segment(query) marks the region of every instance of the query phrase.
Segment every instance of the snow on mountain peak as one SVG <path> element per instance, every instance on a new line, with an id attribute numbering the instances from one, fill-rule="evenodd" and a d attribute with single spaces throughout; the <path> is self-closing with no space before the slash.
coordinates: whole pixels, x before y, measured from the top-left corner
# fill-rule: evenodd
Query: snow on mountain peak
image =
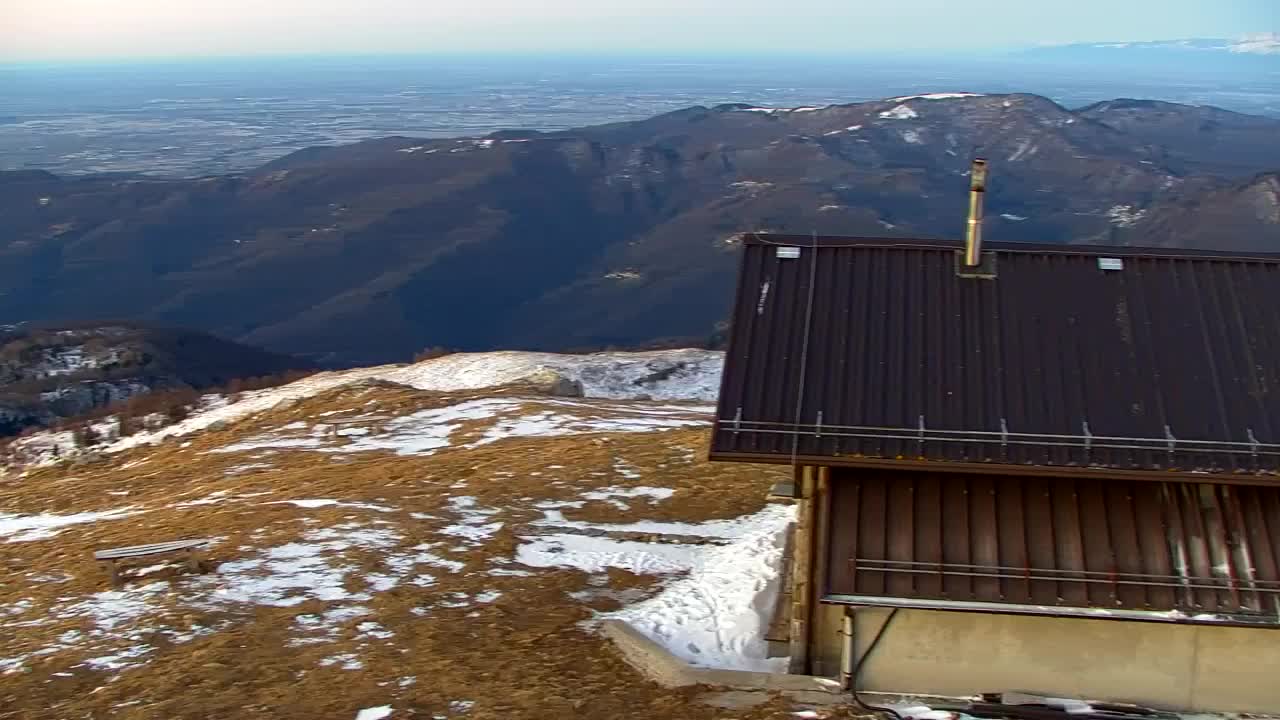
<path id="1" fill-rule="evenodd" d="M 782 108 L 760 107 L 742 107 L 737 109 L 738 112 L 751 112 L 768 114 L 785 113 L 803 113 L 814 112 L 826 109 L 828 106 L 806 106 L 791 108 Z"/>
<path id="2" fill-rule="evenodd" d="M 979 97 L 985 96 L 983 94 L 964 92 L 945 92 L 941 93 L 935 93 L 904 96 L 889 99 L 894 102 L 904 102 L 915 99 L 934 100 L 940 100 Z"/>

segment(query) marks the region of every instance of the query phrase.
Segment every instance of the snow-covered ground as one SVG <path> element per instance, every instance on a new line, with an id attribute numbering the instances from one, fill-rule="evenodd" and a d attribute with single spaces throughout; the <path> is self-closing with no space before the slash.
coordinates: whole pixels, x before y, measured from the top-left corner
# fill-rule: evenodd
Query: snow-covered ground
<path id="1" fill-rule="evenodd" d="M 417 364 L 321 374 L 280 388 L 244 393 L 238 403 L 211 396 L 181 424 L 112 442 L 111 450 L 133 450 L 125 462 L 49 468 L 39 481 L 0 482 L 0 545 L 16 558 L 0 576 L 0 681 L 52 690 L 63 678 L 84 677 L 91 687 L 112 687 L 113 680 L 190 671 L 239 683 L 207 654 L 230 646 L 235 657 L 252 655 L 263 673 L 290 683 L 331 682 L 333 673 L 377 689 L 328 716 L 398 717 L 439 682 L 438 637 L 459 637 L 459 656 L 476 663 L 491 650 L 467 645 L 478 631 L 505 648 L 514 633 L 532 653 L 543 644 L 525 620 L 547 624 L 559 642 L 607 654 L 607 641 L 588 632 L 606 616 L 624 620 L 690 662 L 716 667 L 773 671 L 782 661 L 768 658 L 762 632 L 775 601 L 789 507 L 760 505 L 772 471 L 756 468 L 740 473 L 704 464 L 701 437 L 710 420 L 721 356 L 702 351 L 581 356 L 511 353 L 446 357 Z M 209 572 L 197 575 L 171 556 L 125 565 L 122 585 L 114 588 L 92 560 L 92 550 L 184 538 L 208 538 Z M 563 397 L 505 389 L 488 397 L 477 390 L 548 374 L 580 382 L 587 397 Z M 453 718 L 470 713 L 473 700 L 455 686 L 434 713 Z M 311 406 L 293 403 L 351 385 Z M 407 389 L 469 391 L 452 398 Z M 233 705 L 238 693 L 220 689 Z M 728 483 L 708 493 L 707 482 Z M 475 696 L 479 713 L 488 696 Z"/>
<path id="2" fill-rule="evenodd" d="M 388 381 L 427 391 L 477 390 L 545 378 L 548 372 L 581 384 L 585 398 L 625 400 L 640 399 L 713 402 L 717 396 L 723 359 L 722 352 L 691 349 L 630 353 L 601 353 L 585 355 L 521 352 L 458 353 L 405 366 L 384 366 L 316 374 L 281 387 L 243 393 L 235 403 L 214 394 L 202 399 L 200 407 L 184 420 L 159 429 L 139 432 L 93 448 L 98 452 L 115 453 L 231 423 L 271 410 L 285 402 L 302 400 L 334 389 L 366 381 Z M 70 432 L 46 431 L 13 442 L 11 452 L 21 466 L 44 466 L 82 453 Z M 578 422 L 577 432 L 588 432 L 589 420 L 568 416 L 525 417 L 501 433 L 506 435 L 555 434 L 564 421 Z M 98 435 L 110 438 L 114 420 L 107 419 Z M 676 422 L 651 421 L 652 427 L 675 426 Z M 420 440 L 428 446 L 439 440 L 424 436 Z M 375 449 L 372 438 L 359 449 Z M 635 426 L 644 425 L 646 421 L 636 418 Z M 404 423 L 415 425 L 421 418 Z"/>
<path id="3" fill-rule="evenodd" d="M 764 636 L 778 594 L 786 531 L 794 517 L 794 508 L 772 505 L 753 515 L 732 522 L 733 534 L 724 534 L 725 524 L 712 523 L 707 536 L 725 539 L 728 543 L 688 546 L 688 574 L 670 583 L 661 594 L 612 614 L 664 646 L 668 651 L 692 664 L 709 667 L 776 672 L 785 672 L 787 658 L 769 658 Z M 605 552 L 618 567 L 634 566 L 645 567 L 646 549 L 616 548 Z M 571 564 L 581 557 L 570 542 L 557 555 L 558 562 Z M 581 556 L 586 565 L 600 562 L 599 549 L 592 549 Z M 681 535 L 701 535 L 699 526 L 673 527 Z"/>
<path id="4" fill-rule="evenodd" d="M 333 432 L 328 424 L 295 423 L 252 436 L 211 451 L 217 453 L 289 449 L 343 454 L 383 450 L 403 455 L 426 455 L 450 447 L 475 448 L 511 438 L 551 437 L 601 432 L 620 433 L 648 432 L 709 425 L 710 406 L 613 405 L 596 401 L 530 397 L 526 398 L 479 398 L 443 407 L 424 410 L 386 420 L 362 415 L 329 419 L 342 421 L 343 429 Z M 465 438 L 457 437 L 464 422 L 488 421 L 489 425 Z"/>
<path id="5" fill-rule="evenodd" d="M 24 516 L 0 512 L 0 538 L 4 538 L 7 542 L 24 542 L 52 538 L 69 526 L 128 517 L 139 513 L 131 508 L 124 508 L 115 510 L 100 512 L 85 512 L 63 515 L 47 513 Z"/>
<path id="6" fill-rule="evenodd" d="M 630 353 L 601 353 L 585 355 L 519 352 L 460 353 L 421 362 L 382 374 L 380 378 L 424 390 L 445 391 L 488 388 L 518 382 L 546 368 L 582 384 L 585 397 L 620 399 L 650 398 L 656 400 L 694 400 L 713 401 L 718 395 L 723 352 L 686 349 Z"/>
<path id="7" fill-rule="evenodd" d="M 650 598 L 607 615 L 627 622 L 689 662 L 710 667 L 778 671 L 786 661 L 768 658 L 763 633 L 777 595 L 785 532 L 795 514 L 791 506 L 771 505 L 749 516 L 703 522 L 640 521 L 611 523 L 566 520 L 559 508 L 607 502 L 614 497 L 645 498 L 648 506 L 669 501 L 676 492 L 667 488 L 641 486 L 627 490 L 609 486 L 579 493 L 579 500 L 541 503 L 543 518 L 527 524 L 511 557 L 487 556 L 486 566 L 477 568 L 469 553 L 486 551 L 494 535 L 506 525 L 504 508 L 487 506 L 468 495 L 451 495 L 429 515 L 384 504 L 320 498 L 265 500 L 254 494 L 215 494 L 200 501 L 169 504 L 169 510 L 223 503 L 243 508 L 287 505 L 298 510 L 306 528 L 292 541 L 239 547 L 250 555 L 220 564 L 214 574 L 138 583 L 79 597 L 64 595 L 42 612 L 28 600 L 0 607 L 0 628 L 39 626 L 52 621 L 82 620 L 83 628 L 58 635 L 55 642 L 14 655 L 0 651 L 0 673 L 16 673 L 43 655 L 80 650 L 91 669 L 115 673 L 150 663 L 160 641 L 168 647 L 234 628 L 233 616 L 252 613 L 254 606 L 284 608 L 320 601 L 324 609 L 296 615 L 288 644 L 299 647 L 349 641 L 347 651 L 320 661 L 353 670 L 363 667 L 359 650 L 373 642 L 391 642 L 396 634 L 376 622 L 371 600 L 402 585 L 429 590 L 444 576 L 487 576 L 515 581 L 543 569 L 571 568 L 600 577 L 610 569 L 671 577 L 664 590 Z M 11 542 L 44 540 L 69 525 L 110 521 L 149 510 L 131 507 L 108 512 L 30 516 L 0 515 L 0 535 Z M 478 607 L 498 601 L 505 593 L 495 586 L 476 591 L 428 593 L 414 612 L 425 617 L 436 608 Z M 433 542 L 408 541 L 410 524 L 435 524 Z M 343 510 L 342 522 L 321 524 L 307 514 L 328 509 Z M 193 609 L 225 619 L 211 625 L 191 620 Z M 136 570 L 136 578 L 171 567 L 164 563 Z"/>
<path id="8" fill-rule="evenodd" d="M 204 397 L 201 408 L 182 421 L 155 431 L 137 433 L 121 439 L 103 448 L 107 453 L 118 452 L 143 445 L 153 444 L 166 438 L 180 436 L 203 430 L 220 423 L 230 423 L 271 409 L 284 402 L 300 400 L 343 386 L 378 377 L 392 368 L 388 366 L 337 372 L 320 373 L 280 387 L 244 393 L 237 402 L 231 403 L 224 397 L 213 395 Z"/>

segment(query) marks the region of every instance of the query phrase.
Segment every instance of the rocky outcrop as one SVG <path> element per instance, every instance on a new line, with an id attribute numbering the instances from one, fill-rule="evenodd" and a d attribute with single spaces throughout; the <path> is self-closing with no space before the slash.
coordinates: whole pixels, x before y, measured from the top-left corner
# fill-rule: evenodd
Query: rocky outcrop
<path id="1" fill-rule="evenodd" d="M 581 382 L 567 377 L 553 369 L 542 367 L 522 380 L 518 384 L 527 386 L 537 393 L 560 397 L 583 397 L 585 393 Z"/>

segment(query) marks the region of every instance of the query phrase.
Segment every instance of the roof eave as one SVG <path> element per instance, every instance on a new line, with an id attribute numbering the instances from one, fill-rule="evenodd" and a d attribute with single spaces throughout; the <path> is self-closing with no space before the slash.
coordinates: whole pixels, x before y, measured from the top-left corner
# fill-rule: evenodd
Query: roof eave
<path id="1" fill-rule="evenodd" d="M 988 251 L 1060 255 L 1186 259 L 1214 259 L 1226 261 L 1280 263 L 1280 253 L 1252 252 L 1246 254 L 1228 251 L 1131 246 L 1084 245 L 1011 241 L 984 241 L 983 248 Z M 842 247 L 857 247 L 891 249 L 948 249 L 962 251 L 965 245 L 963 240 L 939 238 L 916 238 L 861 236 L 821 236 L 769 233 L 746 232 L 739 234 L 745 245 L 780 245 L 823 248 Z"/>
<path id="2" fill-rule="evenodd" d="M 708 455 L 709 461 L 782 465 L 806 465 L 836 467 L 891 469 L 976 474 L 1013 475 L 1044 477 L 1082 477 L 1123 479 L 1145 481 L 1172 481 L 1239 485 L 1280 486 L 1280 474 L 1268 473 L 1128 469 L 1099 466 L 1054 466 L 937 460 L 909 458 L 882 458 L 858 456 L 827 456 L 799 455 L 795 456 L 764 453 L 746 453 L 718 452 L 713 449 Z"/>

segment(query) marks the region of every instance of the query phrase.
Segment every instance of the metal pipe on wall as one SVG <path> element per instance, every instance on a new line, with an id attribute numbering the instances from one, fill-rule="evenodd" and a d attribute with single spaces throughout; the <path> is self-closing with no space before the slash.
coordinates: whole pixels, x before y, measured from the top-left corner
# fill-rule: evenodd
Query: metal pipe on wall
<path id="1" fill-rule="evenodd" d="M 855 656 L 856 652 L 854 614 L 853 608 L 845 608 L 842 618 L 841 637 L 840 671 L 839 678 L 842 689 L 850 692 L 854 686 Z"/>

